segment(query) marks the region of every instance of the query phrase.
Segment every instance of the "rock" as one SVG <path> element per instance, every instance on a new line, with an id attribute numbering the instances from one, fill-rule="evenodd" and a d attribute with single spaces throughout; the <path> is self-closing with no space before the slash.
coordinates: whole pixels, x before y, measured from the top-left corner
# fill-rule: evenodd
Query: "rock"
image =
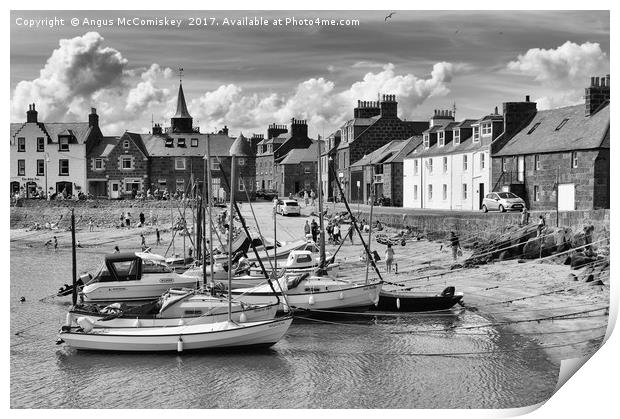
<path id="1" fill-rule="evenodd" d="M 585 282 L 587 283 L 590 282 L 594 281 L 594 276 L 593 274 L 589 274 L 586 278 Z"/>
<path id="2" fill-rule="evenodd" d="M 517 263 L 525 263 L 527 262 L 523 259 L 519 259 L 518 258 Z"/>
<path id="3" fill-rule="evenodd" d="M 535 259 L 540 257 L 540 240 L 536 238 L 530 238 L 526 243 L 523 249 L 523 257 L 527 259 Z"/>
<path id="4" fill-rule="evenodd" d="M 511 255 L 509 251 L 507 250 L 500 252 L 498 259 L 501 261 L 509 260 L 511 257 Z"/>
<path id="5" fill-rule="evenodd" d="M 564 262 L 563 264 L 566 265 L 570 265 L 571 263 L 571 256 L 567 256 L 567 257 Z"/>
<path id="6" fill-rule="evenodd" d="M 572 273 L 569 273 L 568 278 L 568 280 L 577 281 L 578 281 L 578 279 L 576 275 Z"/>
<path id="7" fill-rule="evenodd" d="M 458 269 L 463 268 L 463 265 L 458 263 L 453 264 L 450 268 L 450 270 Z"/>
<path id="8" fill-rule="evenodd" d="M 571 243 L 573 248 L 584 246 L 586 243 L 585 239 L 585 235 L 583 231 L 578 231 L 573 235 Z"/>
<path id="9" fill-rule="evenodd" d="M 600 280 L 595 281 L 591 283 L 592 286 L 596 286 L 605 285 L 603 281 L 599 279 Z"/>
<path id="10" fill-rule="evenodd" d="M 574 269 L 579 269 L 584 266 L 592 262 L 596 261 L 596 259 L 578 254 L 576 254 L 572 256 L 571 261 L 571 268 Z"/>

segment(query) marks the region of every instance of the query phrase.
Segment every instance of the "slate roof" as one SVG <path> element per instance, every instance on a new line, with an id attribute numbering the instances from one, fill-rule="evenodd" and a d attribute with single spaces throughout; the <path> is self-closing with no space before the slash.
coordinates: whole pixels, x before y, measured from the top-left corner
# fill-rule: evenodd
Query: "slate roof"
<path id="1" fill-rule="evenodd" d="M 610 107 L 607 102 L 604 107 L 590 117 L 586 117 L 583 104 L 537 112 L 532 121 L 508 141 L 494 156 L 506 156 L 552 152 L 556 152 L 602 148 L 609 148 Z M 567 120 L 562 127 L 558 129 L 563 120 Z"/>
<path id="2" fill-rule="evenodd" d="M 107 157 L 110 153 L 118 143 L 121 139 L 118 137 L 102 137 L 99 141 L 90 151 L 88 154 L 88 157 Z"/>
<path id="3" fill-rule="evenodd" d="M 289 151 L 286 155 L 279 163 L 283 165 L 286 164 L 299 164 L 303 162 L 316 162 L 318 158 L 317 153 L 317 141 L 313 141 L 312 145 L 305 149 L 293 149 Z"/>
<path id="4" fill-rule="evenodd" d="M 382 146 L 358 160 L 349 167 L 353 168 L 366 166 L 372 164 L 381 164 L 392 157 L 399 153 L 402 148 L 408 142 L 405 140 L 394 140 Z"/>
<path id="5" fill-rule="evenodd" d="M 58 135 L 71 135 L 78 144 L 85 144 L 91 132 L 91 128 L 87 122 L 46 123 L 40 122 L 36 124 L 48 134 L 48 143 L 58 143 Z M 10 134 L 12 139 L 28 123 L 10 123 Z"/>
<path id="6" fill-rule="evenodd" d="M 437 141 L 427 149 L 421 147 L 414 151 L 416 153 L 411 153 L 407 156 L 411 158 L 427 157 L 440 156 L 465 153 L 468 152 L 488 149 L 490 144 L 481 140 L 476 143 L 473 142 L 473 136 L 470 136 L 466 138 L 461 137 L 460 144 L 455 145 L 452 140 L 447 142 L 443 147 L 439 147 L 439 142 Z"/>
<path id="7" fill-rule="evenodd" d="M 172 156 L 185 157 L 198 156 L 203 157 L 206 153 L 206 145 L 208 140 L 210 144 L 210 154 L 212 157 L 223 156 L 229 156 L 229 151 L 235 139 L 223 134 L 205 134 L 191 133 L 183 134 L 179 133 L 163 135 L 141 134 L 132 134 L 133 135 L 139 135 L 149 156 L 156 157 L 163 157 Z M 178 138 L 185 138 L 186 143 L 186 147 L 178 147 L 177 142 Z M 191 145 L 191 138 L 198 138 L 198 147 L 192 147 Z M 173 147 L 166 147 L 166 139 L 173 139 Z"/>

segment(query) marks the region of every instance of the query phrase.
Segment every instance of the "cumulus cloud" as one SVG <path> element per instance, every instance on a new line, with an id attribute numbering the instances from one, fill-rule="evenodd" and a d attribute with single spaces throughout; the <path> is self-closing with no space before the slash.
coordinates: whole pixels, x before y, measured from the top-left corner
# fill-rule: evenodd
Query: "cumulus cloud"
<path id="1" fill-rule="evenodd" d="M 321 132 L 323 128 L 331 131 L 352 117 L 352 109 L 359 100 L 376 100 L 379 94 L 395 94 L 399 103 L 400 114 L 406 118 L 413 113 L 414 109 L 428 98 L 449 93 L 449 85 L 459 68 L 458 65 L 446 62 L 435 63 L 429 76 L 425 78 L 418 77 L 412 74 L 399 74 L 392 63 L 384 65 L 380 71 L 366 73 L 361 80 L 342 90 L 338 90 L 334 82 L 323 78 L 311 78 L 297 85 L 293 91 L 288 94 L 245 94 L 242 88 L 233 84 L 223 85 L 192 102 L 192 108 L 201 121 L 207 121 L 209 129 L 226 124 L 235 128 L 263 132 L 268 124 L 273 122 L 282 123 L 293 117 L 308 120 L 312 130 Z"/>
<path id="2" fill-rule="evenodd" d="M 534 77 L 543 87 L 558 92 L 538 99 L 538 109 L 545 109 L 581 103 L 581 96 L 591 76 L 602 75 L 609 71 L 609 57 L 602 51 L 599 44 L 586 42 L 581 45 L 568 41 L 554 49 L 545 49 L 535 48 L 528 50 L 524 55 L 519 55 L 517 59 L 508 63 L 507 67 L 509 71 Z"/>
<path id="3" fill-rule="evenodd" d="M 60 40 L 59 47 L 55 49 L 40 72 L 39 77 L 30 81 L 22 81 L 18 83 L 13 94 L 12 105 L 13 115 L 17 115 L 22 119 L 28 103 L 36 102 L 38 109 L 45 115 L 47 120 L 63 120 L 67 118 L 72 119 L 73 113 L 83 110 L 83 105 L 95 94 L 104 89 L 121 88 L 123 71 L 128 61 L 114 48 L 103 46 L 104 38 L 95 32 L 89 32 L 84 35 L 69 39 Z"/>
<path id="4" fill-rule="evenodd" d="M 151 106 L 164 102 L 170 98 L 170 93 L 169 89 L 163 88 L 158 88 L 156 84 L 161 79 L 170 79 L 173 74 L 172 69 L 168 68 L 163 69 L 157 64 L 152 64 L 150 68 L 143 72 L 140 76 L 142 80 L 133 88 L 129 91 L 126 102 L 125 111 L 133 113 L 142 113 Z"/>

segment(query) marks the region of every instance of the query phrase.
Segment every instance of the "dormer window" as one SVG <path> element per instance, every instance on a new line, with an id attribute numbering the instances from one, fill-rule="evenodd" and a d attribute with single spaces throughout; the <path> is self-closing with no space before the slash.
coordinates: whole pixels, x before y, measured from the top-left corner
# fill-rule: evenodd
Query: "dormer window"
<path id="1" fill-rule="evenodd" d="M 430 147 L 430 143 L 429 134 L 424 134 L 423 139 L 424 146 L 425 148 L 429 148 Z"/>
<path id="2" fill-rule="evenodd" d="M 454 145 L 456 145 L 460 144 L 460 129 L 455 129 L 457 130 L 453 130 L 453 137 Z"/>
<path id="3" fill-rule="evenodd" d="M 69 151 L 69 138 L 67 137 L 60 137 L 59 140 L 59 151 Z"/>
<path id="4" fill-rule="evenodd" d="M 445 133 L 444 131 L 440 131 L 438 134 L 438 139 L 439 147 L 443 147 L 445 144 Z"/>
<path id="5" fill-rule="evenodd" d="M 130 144 L 129 140 L 124 140 L 123 144 L 123 148 L 125 149 L 129 149 L 130 148 Z"/>
<path id="6" fill-rule="evenodd" d="M 198 139 L 196 138 L 192 138 L 191 141 L 191 147 L 198 147 Z"/>
<path id="7" fill-rule="evenodd" d="M 492 134 L 492 124 L 490 123 L 484 123 L 486 124 L 482 124 L 482 136 L 488 136 Z"/>
<path id="8" fill-rule="evenodd" d="M 186 147 L 185 138 L 178 138 L 177 141 L 177 146 L 180 147 Z"/>
<path id="9" fill-rule="evenodd" d="M 174 143 L 173 145 L 173 139 L 171 138 L 167 138 L 165 143 L 165 147 L 173 147 Z"/>
<path id="10" fill-rule="evenodd" d="M 480 127 L 478 126 L 473 126 L 473 142 L 475 143 L 479 142 L 480 138 Z"/>

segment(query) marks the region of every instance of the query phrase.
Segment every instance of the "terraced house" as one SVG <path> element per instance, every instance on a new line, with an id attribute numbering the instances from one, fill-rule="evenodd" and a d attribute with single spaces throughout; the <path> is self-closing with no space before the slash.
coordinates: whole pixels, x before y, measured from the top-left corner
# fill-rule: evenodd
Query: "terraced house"
<path id="1" fill-rule="evenodd" d="M 12 195 L 19 194 L 25 198 L 39 197 L 44 198 L 47 190 L 48 195 L 61 194 L 66 197 L 86 191 L 87 183 L 87 172 L 86 157 L 88 150 L 105 138 L 100 129 L 96 109 L 92 108 L 87 122 L 39 122 L 35 104 L 31 104 L 26 114 L 26 123 L 10 123 L 10 190 Z"/>

